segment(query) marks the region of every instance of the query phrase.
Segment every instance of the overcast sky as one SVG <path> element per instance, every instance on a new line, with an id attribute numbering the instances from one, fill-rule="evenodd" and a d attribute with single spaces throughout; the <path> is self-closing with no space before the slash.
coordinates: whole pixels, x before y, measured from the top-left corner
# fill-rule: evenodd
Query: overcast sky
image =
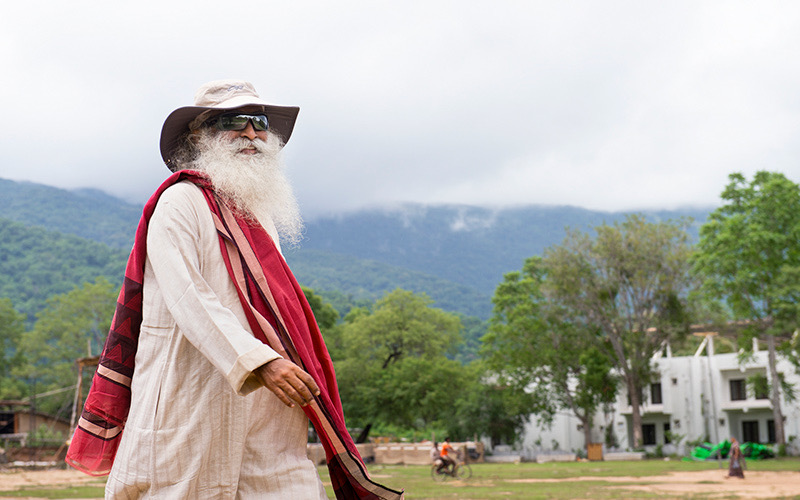
<path id="1" fill-rule="evenodd" d="M 781 171 L 796 183 L 800 176 L 800 2 L 517 1 L 268 1 L 248 2 L 27 0 L 4 5 L 0 23 L 0 93 L 4 110 L 0 126 L 0 177 L 66 187 L 94 187 L 142 203 L 168 174 L 157 151 L 162 120 L 175 108 L 191 104 L 195 89 L 208 80 L 231 77 L 250 80 L 268 101 L 301 107 L 298 123 L 285 153 L 304 213 L 311 215 L 393 202 L 456 203 L 480 205 L 563 204 L 606 210 L 716 205 L 730 172 Z"/>

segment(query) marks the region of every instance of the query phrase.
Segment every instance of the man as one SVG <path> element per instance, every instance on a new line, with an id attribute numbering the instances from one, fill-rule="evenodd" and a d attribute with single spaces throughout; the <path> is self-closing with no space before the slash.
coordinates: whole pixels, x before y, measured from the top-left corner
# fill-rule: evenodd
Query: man
<path id="1" fill-rule="evenodd" d="M 456 462 L 454 458 L 455 452 L 453 448 L 450 444 L 450 438 L 446 436 L 444 443 L 442 443 L 440 455 L 442 462 L 442 466 L 440 466 L 439 470 L 443 469 L 448 469 L 451 474 L 455 469 Z"/>
<path id="2" fill-rule="evenodd" d="M 106 498 L 232 498 L 326 498 L 316 467 L 306 456 L 308 422 L 311 418 L 324 445 L 336 498 L 401 498 L 403 494 L 372 483 L 345 427 L 332 364 L 307 301 L 281 255 L 279 237 L 293 245 L 299 240 L 302 224 L 292 190 L 282 171 L 281 150 L 291 135 L 299 108 L 270 105 L 261 99 L 249 82 L 225 80 L 208 83 L 196 93 L 194 106 L 182 107 L 170 114 L 162 128 L 160 153 L 173 174 L 146 203 L 109 336 L 67 458 L 69 464 L 92 475 L 110 473 L 106 488 Z"/>

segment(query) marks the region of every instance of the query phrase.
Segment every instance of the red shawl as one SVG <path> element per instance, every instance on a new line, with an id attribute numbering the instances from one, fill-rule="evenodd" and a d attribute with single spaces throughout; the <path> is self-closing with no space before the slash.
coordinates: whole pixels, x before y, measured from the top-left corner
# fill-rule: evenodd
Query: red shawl
<path id="1" fill-rule="evenodd" d="M 148 223 L 160 196 L 169 186 L 184 180 L 192 181 L 201 188 L 208 203 L 218 232 L 223 256 L 254 335 L 284 357 L 296 363 L 313 377 L 322 392 L 304 410 L 319 435 L 324 447 L 333 488 L 338 499 L 400 499 L 403 492 L 394 491 L 371 481 L 354 443 L 346 429 L 332 362 L 311 309 L 300 287 L 271 238 L 260 225 L 252 225 L 238 217 L 216 198 L 208 180 L 202 173 L 181 170 L 169 177 L 158 189 L 146 204 L 138 227 L 112 323 L 83 411 L 66 456 L 66 463 L 90 475 L 104 475 L 110 472 L 129 410 L 131 398 L 130 385 L 133 374 L 142 314 L 142 295 Z"/>

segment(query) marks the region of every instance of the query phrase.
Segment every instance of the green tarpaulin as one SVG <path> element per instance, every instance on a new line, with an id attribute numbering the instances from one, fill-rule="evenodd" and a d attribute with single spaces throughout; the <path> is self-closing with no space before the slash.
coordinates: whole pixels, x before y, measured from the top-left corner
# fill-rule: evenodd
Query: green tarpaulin
<path id="1" fill-rule="evenodd" d="M 715 445 L 706 442 L 696 447 L 691 451 L 690 456 L 685 458 L 685 460 L 695 460 L 700 461 L 713 459 L 717 459 L 719 454 L 719 458 L 727 458 L 731 444 L 727 439 Z M 746 442 L 741 445 L 742 454 L 747 458 L 756 460 L 774 457 L 774 452 L 770 446 L 757 443 Z"/>

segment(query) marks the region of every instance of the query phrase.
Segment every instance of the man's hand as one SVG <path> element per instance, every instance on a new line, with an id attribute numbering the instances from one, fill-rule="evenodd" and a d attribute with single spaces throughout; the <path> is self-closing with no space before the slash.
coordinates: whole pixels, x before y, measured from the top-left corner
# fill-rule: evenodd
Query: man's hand
<path id="1" fill-rule="evenodd" d="M 279 358 L 269 362 L 255 370 L 256 376 L 260 379 L 261 383 L 277 396 L 283 403 L 290 407 L 294 407 L 295 403 L 301 406 L 305 406 L 313 400 L 313 396 L 320 395 L 320 390 L 311 376 L 294 363 L 283 358 Z"/>

